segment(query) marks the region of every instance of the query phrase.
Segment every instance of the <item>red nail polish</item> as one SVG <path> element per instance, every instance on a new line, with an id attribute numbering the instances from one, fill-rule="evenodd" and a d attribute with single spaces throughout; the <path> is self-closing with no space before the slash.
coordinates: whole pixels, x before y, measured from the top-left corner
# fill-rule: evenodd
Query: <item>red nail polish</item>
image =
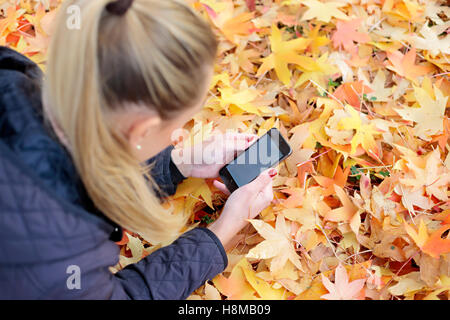
<path id="1" fill-rule="evenodd" d="M 272 178 L 277 175 L 277 171 L 275 169 L 271 169 L 269 172 L 270 177 Z"/>

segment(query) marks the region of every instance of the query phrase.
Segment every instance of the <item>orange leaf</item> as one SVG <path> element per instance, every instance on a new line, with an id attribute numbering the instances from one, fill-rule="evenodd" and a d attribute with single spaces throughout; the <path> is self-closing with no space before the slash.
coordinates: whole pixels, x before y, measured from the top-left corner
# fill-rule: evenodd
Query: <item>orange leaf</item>
<path id="1" fill-rule="evenodd" d="M 437 259 L 442 254 L 450 253 L 450 239 L 443 239 L 442 237 L 444 233 L 450 230 L 450 224 L 445 224 L 431 235 L 428 240 L 423 247 L 422 251 Z"/>
<path id="2" fill-rule="evenodd" d="M 386 65 L 387 68 L 397 73 L 401 76 L 406 78 L 411 81 L 416 82 L 418 77 L 423 76 L 429 73 L 434 69 L 430 67 L 422 65 L 415 65 L 416 55 L 416 50 L 417 49 L 413 48 L 404 55 L 399 51 L 387 52 L 387 56 L 391 64 L 392 65 Z"/>
<path id="3" fill-rule="evenodd" d="M 333 94 L 336 98 L 342 101 L 346 101 L 346 102 L 354 107 L 358 110 L 360 109 L 360 96 L 362 96 L 373 91 L 372 89 L 364 85 L 362 80 L 360 81 L 343 83 L 341 86 L 339 86 Z"/>
<path id="4" fill-rule="evenodd" d="M 125 230 L 123 230 L 123 235 L 121 240 L 115 243 L 120 246 L 123 245 L 127 244 L 129 241 L 129 239 Z"/>
<path id="5" fill-rule="evenodd" d="M 342 204 L 342 207 L 337 208 L 332 210 L 326 214 L 325 219 L 326 220 L 337 222 L 341 221 L 345 221 L 350 222 L 350 221 L 358 211 L 357 207 L 353 203 L 349 197 L 341 187 L 335 185 L 335 190 L 338 197 Z"/>
<path id="6" fill-rule="evenodd" d="M 339 21 L 336 23 L 337 31 L 333 34 L 332 39 L 334 47 L 337 48 L 343 47 L 346 51 L 351 52 L 355 48 L 354 42 L 363 43 L 369 42 L 371 39 L 368 34 L 362 33 L 356 31 L 360 25 L 363 19 L 354 19 L 356 20 L 344 21 Z"/>

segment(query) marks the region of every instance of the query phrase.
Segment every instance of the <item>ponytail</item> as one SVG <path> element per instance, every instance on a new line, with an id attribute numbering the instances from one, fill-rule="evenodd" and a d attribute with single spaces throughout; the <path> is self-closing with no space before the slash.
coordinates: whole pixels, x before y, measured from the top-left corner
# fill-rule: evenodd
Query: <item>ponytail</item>
<path id="1" fill-rule="evenodd" d="M 171 0 L 135 0 L 129 10 L 122 16 L 112 15 L 104 9 L 111 0 L 68 0 L 63 3 L 57 19 L 57 27 L 51 43 L 44 87 L 44 102 L 48 116 L 61 130 L 68 148 L 86 189 L 94 203 L 106 216 L 126 229 L 138 233 L 151 243 L 171 242 L 178 236 L 189 218 L 184 214 L 173 214 L 162 206 L 160 200 L 152 189 L 156 187 L 147 168 L 143 167 L 133 155 L 127 141 L 108 120 L 108 115 L 126 102 L 136 102 L 157 110 L 164 119 L 196 101 L 197 87 L 192 79 L 201 80 L 198 70 L 207 61 L 213 62 L 217 44 L 214 36 L 208 26 L 185 5 L 180 2 Z M 77 4 L 81 10 L 81 29 L 68 29 L 65 22 L 67 7 Z"/>

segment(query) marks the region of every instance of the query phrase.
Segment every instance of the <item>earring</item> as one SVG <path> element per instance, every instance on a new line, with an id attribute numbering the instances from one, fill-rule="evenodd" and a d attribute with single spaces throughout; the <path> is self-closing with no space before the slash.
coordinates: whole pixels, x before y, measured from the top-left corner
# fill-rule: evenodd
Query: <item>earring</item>
<path id="1" fill-rule="evenodd" d="M 136 145 L 136 147 L 139 151 L 140 150 L 142 149 L 141 145 Z"/>

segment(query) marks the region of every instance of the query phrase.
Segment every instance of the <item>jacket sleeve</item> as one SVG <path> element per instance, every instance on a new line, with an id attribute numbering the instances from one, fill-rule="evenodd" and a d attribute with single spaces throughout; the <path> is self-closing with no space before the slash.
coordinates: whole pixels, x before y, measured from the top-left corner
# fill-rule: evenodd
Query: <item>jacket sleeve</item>
<path id="1" fill-rule="evenodd" d="M 228 263 L 227 256 L 220 241 L 213 232 L 205 228 L 196 228 L 187 232 L 171 244 L 156 251 L 139 262 L 128 266 L 115 274 L 116 285 L 110 299 L 168 299 L 172 300 L 185 299 L 196 289 L 201 286 L 204 282 L 213 278 L 225 269 Z"/>
<path id="2" fill-rule="evenodd" d="M 161 152 L 152 158 L 146 161 L 147 166 L 148 165 L 152 164 L 153 166 L 150 172 L 155 182 L 159 186 L 160 190 L 155 190 L 160 197 L 167 195 L 172 195 L 176 192 L 176 188 L 178 184 L 182 182 L 187 177 L 184 177 L 173 162 L 171 158 L 171 153 L 174 148 L 173 146 L 169 146 Z"/>

